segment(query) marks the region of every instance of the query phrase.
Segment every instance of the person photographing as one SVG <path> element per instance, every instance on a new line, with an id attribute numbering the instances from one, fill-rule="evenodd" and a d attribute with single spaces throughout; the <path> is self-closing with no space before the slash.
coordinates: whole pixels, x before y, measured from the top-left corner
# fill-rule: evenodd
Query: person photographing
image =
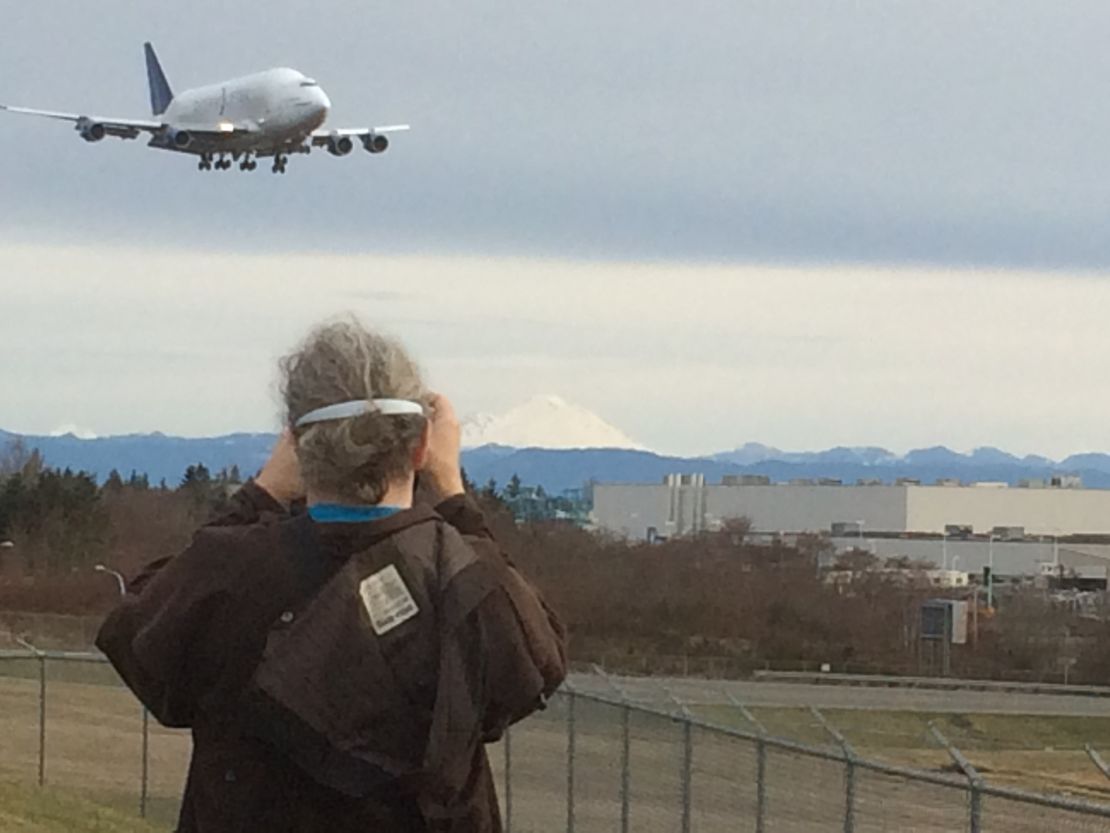
<path id="1" fill-rule="evenodd" d="M 223 831 L 298 831 L 420 833 L 495 833 L 502 830 L 485 745 L 542 705 L 566 676 L 565 632 L 558 619 L 500 549 L 476 504 L 466 495 L 461 471 L 459 425 L 449 400 L 426 391 L 417 367 L 400 344 L 346 319 L 318 327 L 281 364 L 286 428 L 260 475 L 234 495 L 232 509 L 199 531 L 184 553 L 149 564 L 105 622 L 96 641 L 125 681 L 162 724 L 192 729 L 193 751 L 178 827 L 180 833 Z"/>

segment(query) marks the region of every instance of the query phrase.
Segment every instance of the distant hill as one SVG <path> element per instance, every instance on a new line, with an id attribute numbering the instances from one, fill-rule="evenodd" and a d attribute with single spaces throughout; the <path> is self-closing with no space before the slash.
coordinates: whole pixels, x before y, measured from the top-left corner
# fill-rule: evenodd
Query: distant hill
<path id="1" fill-rule="evenodd" d="M 22 438 L 28 447 L 39 449 L 49 466 L 92 472 L 102 481 L 114 468 L 125 477 L 132 471 L 147 474 L 153 484 L 164 479 L 170 485 L 178 484 L 187 466 L 202 463 L 214 472 L 237 464 L 244 476 L 258 471 L 266 460 L 276 439 L 275 435 L 242 433 L 210 438 L 186 438 L 169 436 L 156 432 L 149 434 L 139 434 L 82 439 L 70 434 L 59 436 L 26 436 Z M 16 435 L 0 431 L 0 444 L 14 439 Z"/>
<path id="2" fill-rule="evenodd" d="M 964 455 L 927 452 L 878 464 L 844 461 L 824 462 L 819 453 L 806 460 L 792 462 L 770 459 L 741 465 L 724 459 L 667 457 L 647 452 L 619 449 L 556 450 L 527 449 L 491 454 L 478 449 L 463 454 L 469 476 L 477 482 L 484 482 L 491 477 L 503 484 L 515 473 L 526 483 L 542 483 L 549 491 L 577 487 L 591 479 L 601 482 L 654 483 L 671 473 L 700 473 L 713 483 L 728 474 L 764 475 L 774 481 L 833 479 L 852 484 L 860 480 L 892 482 L 901 477 L 932 483 L 940 479 L 956 478 L 968 482 L 1004 482 L 1014 485 L 1026 479 L 1044 479 L 1060 473 L 1079 474 L 1087 487 L 1110 488 L 1110 457 L 1103 468 L 1063 468 L 1053 465 L 1028 465 L 1021 461 L 1014 463 L 978 463 Z"/>
<path id="3" fill-rule="evenodd" d="M 928 484 L 944 477 L 969 481 L 995 481 L 1016 484 L 1022 479 L 1045 478 L 1061 473 L 1079 474 L 1088 487 L 1110 488 L 1110 455 L 1095 453 L 1076 455 L 1058 463 L 1041 457 L 1019 458 L 996 449 L 979 449 L 966 455 L 941 447 L 912 451 L 901 457 L 879 448 L 839 448 L 816 452 L 783 452 L 752 443 L 737 450 L 702 458 L 685 458 L 626 448 L 518 448 L 490 444 L 464 451 L 463 462 L 472 481 L 483 484 L 491 478 L 503 485 L 516 473 L 526 484 L 542 485 L 551 493 L 578 487 L 591 480 L 603 482 L 655 483 L 669 473 L 701 473 L 711 483 L 728 474 L 760 474 L 776 482 L 826 478 L 852 483 L 862 479 L 892 482 L 898 478 L 914 478 Z M 126 477 L 132 470 L 147 474 L 153 482 L 178 483 L 187 466 L 201 462 L 213 471 L 236 464 L 245 477 L 257 471 L 265 461 L 275 440 L 275 435 L 242 433 L 210 438 L 183 438 L 156 433 L 82 439 L 72 435 L 23 437 L 28 446 L 40 449 L 49 465 L 90 471 L 103 480 L 114 467 Z M 0 431 L 0 446 L 17 436 Z"/>

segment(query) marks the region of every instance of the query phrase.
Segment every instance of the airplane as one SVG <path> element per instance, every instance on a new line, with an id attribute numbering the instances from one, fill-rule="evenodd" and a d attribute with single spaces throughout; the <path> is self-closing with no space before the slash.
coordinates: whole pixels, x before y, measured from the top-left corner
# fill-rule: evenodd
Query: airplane
<path id="1" fill-rule="evenodd" d="M 91 144 L 108 136 L 134 140 L 144 133 L 150 134 L 149 147 L 199 156 L 198 170 L 227 170 L 237 161 L 242 172 L 257 169 L 257 158 L 272 157 L 272 172 L 285 174 L 290 154 L 307 154 L 315 147 L 322 147 L 335 156 L 347 156 L 358 140 L 371 155 L 384 152 L 390 144 L 387 134 L 410 129 L 408 125 L 345 129 L 322 128 L 332 102 L 316 81 L 289 67 L 272 69 L 221 83 L 173 94 L 151 43 L 144 46 L 153 120 L 117 119 L 0 105 L 0 110 L 73 122 L 80 137 Z"/>

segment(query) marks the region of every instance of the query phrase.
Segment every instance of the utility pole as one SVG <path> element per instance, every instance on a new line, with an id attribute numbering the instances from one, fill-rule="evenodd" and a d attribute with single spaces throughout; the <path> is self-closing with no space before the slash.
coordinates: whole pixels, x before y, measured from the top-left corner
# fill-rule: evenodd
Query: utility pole
<path id="1" fill-rule="evenodd" d="M 988 609 L 993 610 L 993 593 L 994 571 L 994 544 L 995 536 L 991 534 L 988 540 L 988 564 L 987 587 L 987 603 Z"/>
<path id="2" fill-rule="evenodd" d="M 979 630 L 979 592 L 980 588 L 976 586 L 973 593 L 973 645 L 978 646 Z"/>

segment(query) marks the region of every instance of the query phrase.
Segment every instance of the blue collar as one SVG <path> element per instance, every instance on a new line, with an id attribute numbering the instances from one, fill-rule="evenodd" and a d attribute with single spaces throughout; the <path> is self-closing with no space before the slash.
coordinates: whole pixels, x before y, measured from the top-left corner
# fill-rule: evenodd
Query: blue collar
<path id="1" fill-rule="evenodd" d="M 308 507 L 308 513 L 314 521 L 322 523 L 361 523 L 378 520 L 385 518 L 402 511 L 399 507 L 376 505 L 350 505 L 331 503 L 319 503 Z"/>

